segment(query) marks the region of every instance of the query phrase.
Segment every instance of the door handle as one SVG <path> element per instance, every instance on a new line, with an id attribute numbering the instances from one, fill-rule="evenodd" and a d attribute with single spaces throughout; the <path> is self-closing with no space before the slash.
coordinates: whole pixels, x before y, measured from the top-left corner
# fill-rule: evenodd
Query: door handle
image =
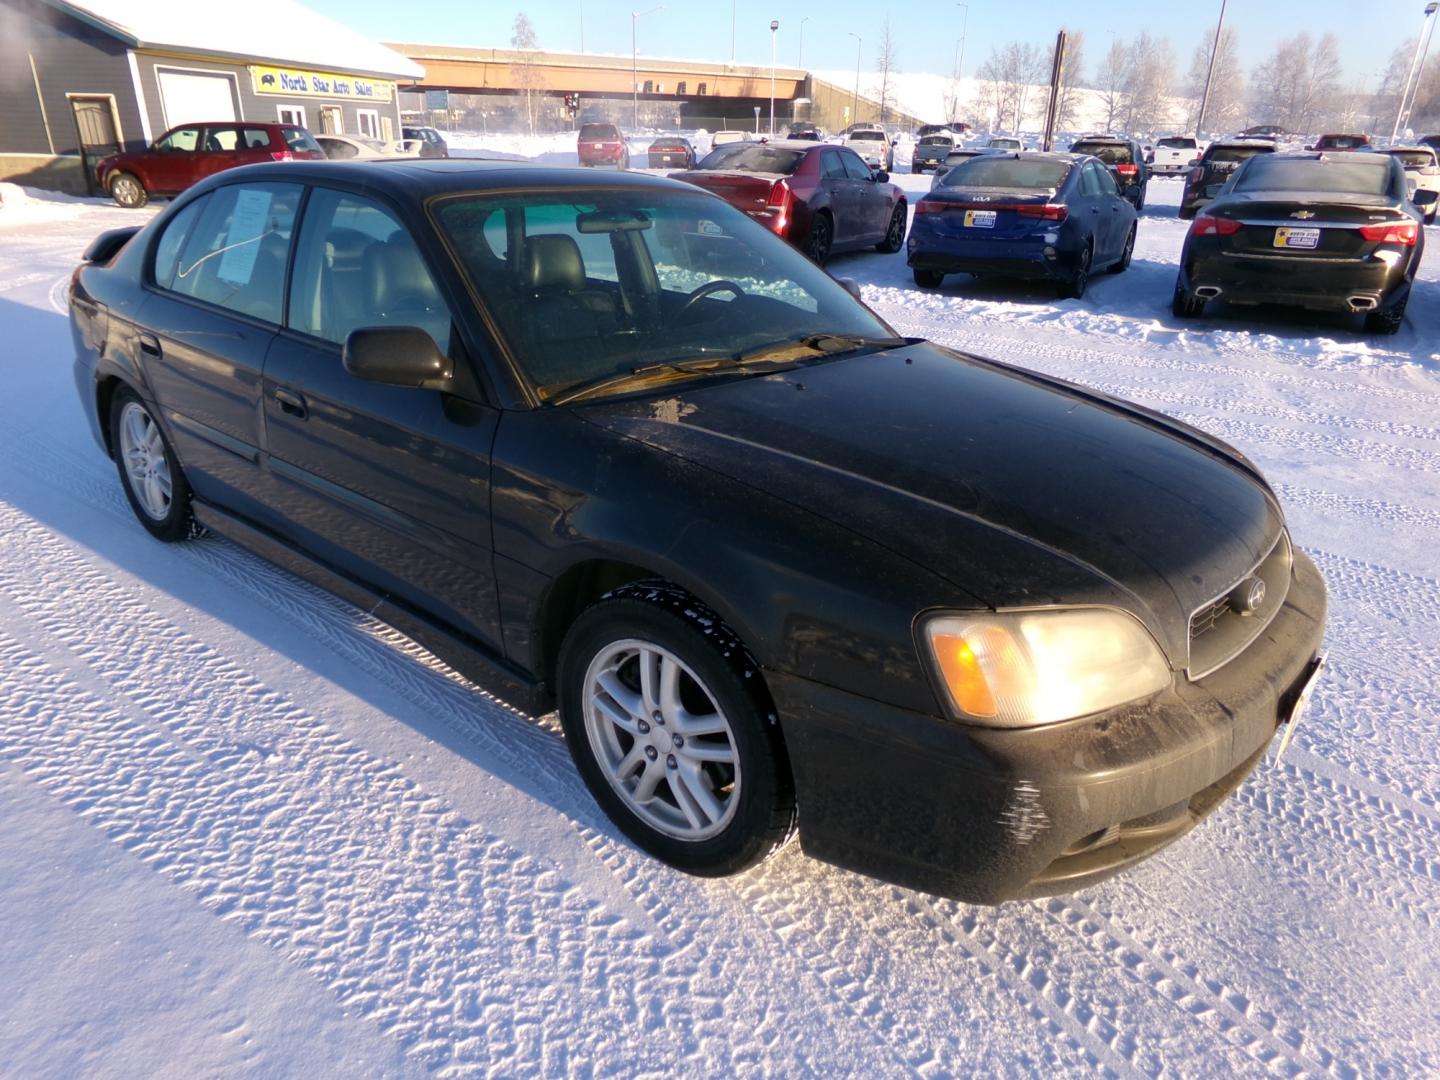
<path id="1" fill-rule="evenodd" d="M 138 341 L 140 350 L 143 354 L 156 357 L 161 356 L 161 349 L 159 341 L 155 336 L 148 333 L 140 333 Z"/>
<path id="2" fill-rule="evenodd" d="M 308 409 L 304 397 L 298 393 L 283 387 L 278 387 L 273 392 L 273 396 L 282 411 L 290 415 L 303 419 L 308 415 Z"/>

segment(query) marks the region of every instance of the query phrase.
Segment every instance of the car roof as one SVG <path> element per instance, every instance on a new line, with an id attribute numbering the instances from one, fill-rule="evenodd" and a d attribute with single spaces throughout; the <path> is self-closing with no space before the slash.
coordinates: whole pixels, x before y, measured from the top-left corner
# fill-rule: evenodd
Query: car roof
<path id="1" fill-rule="evenodd" d="M 1308 160 L 1326 163 L 1341 162 L 1346 164 L 1363 163 L 1388 168 L 1389 164 L 1384 154 L 1374 154 L 1330 153 L 1322 151 L 1314 151 L 1306 152 L 1292 151 L 1269 155 L 1268 160 Z"/>

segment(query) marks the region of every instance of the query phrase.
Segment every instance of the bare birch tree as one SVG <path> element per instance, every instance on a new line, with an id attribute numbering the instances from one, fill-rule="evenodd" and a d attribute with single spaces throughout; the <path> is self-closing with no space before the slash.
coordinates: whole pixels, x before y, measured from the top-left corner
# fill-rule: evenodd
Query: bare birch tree
<path id="1" fill-rule="evenodd" d="M 537 37 L 532 23 L 527 14 L 521 12 L 516 15 L 512 30 L 511 47 L 523 52 L 513 61 L 511 67 L 517 85 L 524 93 L 528 132 L 534 135 L 535 125 L 534 92 L 543 87 L 543 78 L 535 59 L 535 53 L 538 48 Z"/>
<path id="2" fill-rule="evenodd" d="M 1241 128 L 1245 113 L 1245 88 L 1244 75 L 1239 59 L 1237 30 L 1227 27 L 1220 36 L 1204 120 L 1207 130 L 1220 132 Z M 1199 115 L 1215 34 L 1212 29 L 1194 51 L 1186 83 L 1187 111 L 1187 130 L 1194 132 L 1200 119 Z"/>

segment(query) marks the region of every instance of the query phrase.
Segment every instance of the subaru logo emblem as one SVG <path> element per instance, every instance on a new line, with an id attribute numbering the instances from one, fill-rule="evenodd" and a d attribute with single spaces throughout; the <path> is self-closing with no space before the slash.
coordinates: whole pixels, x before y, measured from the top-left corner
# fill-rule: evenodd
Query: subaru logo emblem
<path id="1" fill-rule="evenodd" d="M 1256 577 L 1242 582 L 1231 593 L 1228 599 L 1231 609 L 1241 616 L 1250 616 L 1263 605 L 1267 590 L 1266 584 L 1263 579 Z"/>

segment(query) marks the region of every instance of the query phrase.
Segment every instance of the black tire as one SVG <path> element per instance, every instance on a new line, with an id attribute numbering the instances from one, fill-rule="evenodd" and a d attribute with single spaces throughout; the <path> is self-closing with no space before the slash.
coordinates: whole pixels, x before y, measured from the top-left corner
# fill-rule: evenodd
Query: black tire
<path id="1" fill-rule="evenodd" d="M 1191 319 L 1196 318 L 1203 314 L 1205 303 L 1204 299 L 1192 295 L 1185 291 L 1177 279 L 1172 302 L 1172 313 L 1176 318 L 1185 319 Z"/>
<path id="2" fill-rule="evenodd" d="M 112 198 L 119 206 L 129 209 L 139 209 L 148 203 L 149 193 L 135 174 L 121 171 L 114 174 L 109 180 L 109 192 Z"/>
<path id="3" fill-rule="evenodd" d="M 1408 293 L 1405 297 L 1388 309 L 1368 313 L 1364 320 L 1364 331 L 1371 334 L 1392 335 L 1399 331 L 1403 323 L 1405 311 L 1408 301 Z"/>
<path id="4" fill-rule="evenodd" d="M 906 220 L 906 205 L 898 202 L 892 213 L 885 237 L 876 246 L 876 250 L 881 253 L 891 254 L 900 251 L 904 244 Z"/>
<path id="5" fill-rule="evenodd" d="M 191 505 L 192 492 L 168 439 L 156 421 L 151 407 L 128 388 L 120 388 L 112 397 L 108 421 L 111 435 L 111 444 L 122 488 L 137 520 L 156 538 L 165 542 L 174 542 L 193 538 L 202 532 L 194 518 Z M 127 409 L 137 409 L 154 427 L 168 472 L 169 492 L 168 509 L 162 514 L 147 508 L 145 497 L 134 487 L 138 481 L 132 478 L 132 465 L 127 463 L 122 426 L 126 419 Z"/>
<path id="6" fill-rule="evenodd" d="M 1198 211 L 1198 207 L 1186 207 L 1182 206 L 1178 212 L 1178 217 L 1183 220 L 1190 220 L 1194 218 Z"/>
<path id="7" fill-rule="evenodd" d="M 1143 184 L 1139 186 L 1137 197 L 1134 204 L 1135 208 L 1138 214 L 1143 211 L 1145 203 L 1146 192 L 1146 188 Z"/>
<path id="8" fill-rule="evenodd" d="M 913 271 L 914 280 L 917 286 L 928 289 L 939 288 L 943 281 L 944 274 L 938 271 L 918 268 Z"/>
<path id="9" fill-rule="evenodd" d="M 774 710 L 757 663 L 737 636 L 711 611 L 684 590 L 662 581 L 646 581 L 620 587 L 583 612 L 571 626 L 562 644 L 557 670 L 559 713 L 569 747 L 581 777 L 605 813 L 630 840 L 656 858 L 680 870 L 700 876 L 722 876 L 741 872 L 772 854 L 794 834 L 797 810 L 788 758 Z M 739 782 L 729 797 L 736 800 L 729 822 L 715 836 L 689 840 L 667 834 L 649 823 L 616 791 L 597 755 L 585 717 L 586 678 L 592 661 L 625 640 L 645 642 L 670 652 L 684 664 L 703 686 L 724 715 L 738 766 Z"/>
<path id="10" fill-rule="evenodd" d="M 1088 287 L 1092 257 L 1091 247 L 1087 246 L 1082 251 L 1079 259 L 1074 270 L 1069 278 L 1059 284 L 1058 292 L 1061 299 L 1082 299 Z"/>
<path id="11" fill-rule="evenodd" d="M 1116 274 L 1121 273 L 1128 269 L 1132 262 L 1134 245 L 1136 241 L 1138 224 L 1132 226 L 1120 257 L 1109 269 L 1109 273 Z"/>
<path id="12" fill-rule="evenodd" d="M 816 215 L 812 221 L 806 249 L 807 256 L 818 265 L 823 266 L 829 258 L 833 242 L 833 222 L 827 213 L 822 212 Z"/>

